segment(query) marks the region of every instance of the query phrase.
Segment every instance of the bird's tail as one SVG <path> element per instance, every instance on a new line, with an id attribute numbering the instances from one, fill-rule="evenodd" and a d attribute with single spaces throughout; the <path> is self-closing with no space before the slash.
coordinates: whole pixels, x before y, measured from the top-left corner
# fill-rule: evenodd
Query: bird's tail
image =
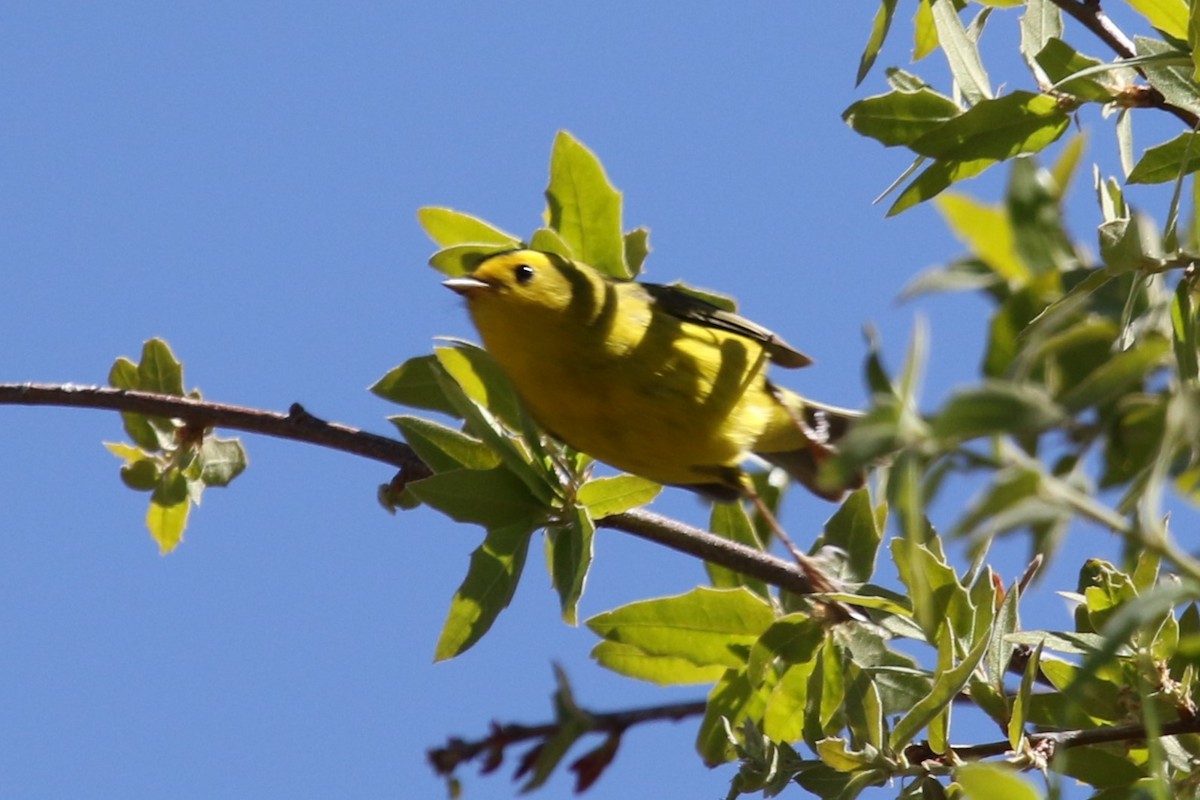
<path id="1" fill-rule="evenodd" d="M 780 414 L 756 444 L 755 454 L 785 471 L 812 493 L 827 500 L 838 502 L 849 492 L 862 486 L 866 479 L 863 473 L 852 474 L 830 483 L 831 475 L 821 475 L 821 467 L 836 451 L 836 444 L 846 433 L 861 414 L 854 411 L 813 402 L 789 391 L 772 386 L 771 390 L 780 404 Z"/>

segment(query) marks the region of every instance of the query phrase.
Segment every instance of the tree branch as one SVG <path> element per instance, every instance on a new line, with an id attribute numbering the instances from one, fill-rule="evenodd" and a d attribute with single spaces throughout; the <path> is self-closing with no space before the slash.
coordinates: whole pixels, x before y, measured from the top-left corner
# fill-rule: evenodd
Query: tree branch
<path id="1" fill-rule="evenodd" d="M 1133 41 L 1120 30 L 1104 12 L 1098 0 L 1050 0 L 1058 7 L 1090 31 L 1106 44 L 1120 57 L 1126 59 L 1136 58 L 1137 54 Z M 1168 103 L 1160 92 L 1151 86 L 1137 93 L 1138 106 L 1158 108 L 1172 114 L 1193 129 L 1200 127 L 1200 117 L 1190 111 Z M 1145 78 L 1145 72 L 1138 67 L 1137 72 Z"/>
<path id="2" fill-rule="evenodd" d="M 538 725 L 504 724 L 493 723 L 489 735 L 478 740 L 468 741 L 455 737 L 450 738 L 444 746 L 430 749 L 428 753 L 429 760 L 439 775 L 450 775 L 461 765 L 483 755 L 485 759 L 484 771 L 491 771 L 500 766 L 504 748 L 521 742 L 550 739 L 562 729 L 562 725 L 556 722 Z M 706 713 L 707 701 L 700 700 L 612 712 L 587 714 L 588 732 L 619 736 L 628 728 L 641 723 L 657 721 L 677 721 Z"/>
<path id="3" fill-rule="evenodd" d="M 286 414 L 172 395 L 93 386 L 24 383 L 20 384 L 0 384 L 0 405 L 52 406 L 94 408 L 181 419 L 194 425 L 225 428 L 323 446 L 398 467 L 403 481 L 417 480 L 432 474 L 430 469 L 405 442 L 317 418 L 295 403 Z M 646 510 L 635 510 L 597 520 L 597 526 L 618 530 L 717 564 L 797 594 L 813 594 L 813 582 L 804 567 Z"/>

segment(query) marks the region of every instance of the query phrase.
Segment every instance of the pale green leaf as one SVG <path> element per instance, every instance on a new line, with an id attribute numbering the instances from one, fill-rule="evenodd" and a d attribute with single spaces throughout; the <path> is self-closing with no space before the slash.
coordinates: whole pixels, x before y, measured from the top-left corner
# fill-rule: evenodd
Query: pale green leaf
<path id="1" fill-rule="evenodd" d="M 557 231 L 570 246 L 576 257 L 609 276 L 620 278 L 633 277 L 625 260 L 625 246 L 622 229 L 622 195 L 610 183 L 598 158 L 589 149 L 567 132 L 561 130 L 556 137 L 551 157 L 550 180 L 546 193 L 549 209 L 550 227 Z"/>
<path id="2" fill-rule="evenodd" d="M 985 204 L 968 195 L 957 193 L 945 193 L 936 200 L 936 206 L 946 223 L 960 240 L 970 248 L 971 252 L 1007 282 L 1021 285 L 1030 278 L 1031 272 L 1019 254 L 1014 230 L 1006 212 L 1003 207 Z"/>
<path id="3" fill-rule="evenodd" d="M 716 682 L 728 669 L 720 665 L 697 665 L 687 658 L 651 654 L 633 645 L 603 640 L 592 649 L 591 656 L 600 665 L 618 674 L 664 686 L 704 684 Z"/>
<path id="4" fill-rule="evenodd" d="M 1128 5 L 1144 16 L 1155 28 L 1171 37 L 1184 41 L 1188 41 L 1189 25 L 1189 4 L 1184 0 L 1128 0 Z"/>
<path id="5" fill-rule="evenodd" d="M 915 91 L 895 91 L 856 101 L 843 112 L 843 120 L 857 133 L 877 140 L 886 146 L 907 145 L 962 113 L 962 109 L 951 99 L 928 88 L 921 88 Z"/>
<path id="6" fill-rule="evenodd" d="M 1040 800 L 1041 795 L 1031 784 L 1019 777 L 1013 769 L 990 763 L 968 763 L 955 769 L 955 779 L 962 789 L 966 800 Z"/>
<path id="7" fill-rule="evenodd" d="M 449 208 L 439 207 L 422 207 L 417 212 L 418 220 L 429 237 L 438 245 L 444 248 L 467 244 L 485 245 L 506 248 L 514 248 L 520 244 L 520 239 L 472 215 Z"/>
<path id="8" fill-rule="evenodd" d="M 973 104 L 992 97 L 989 79 L 982 63 L 976 44 L 967 33 L 953 0 L 931 0 L 931 10 L 939 41 L 946 56 L 954 79 L 968 101 Z"/>
<path id="9" fill-rule="evenodd" d="M 767 602 L 745 589 L 714 589 L 699 587 L 681 595 L 636 602 L 596 616 L 587 621 L 588 627 L 601 637 L 611 641 L 633 645 L 650 654 L 682 657 L 697 665 L 743 666 L 746 658 L 745 652 L 771 624 L 775 615 Z"/>
<path id="10" fill-rule="evenodd" d="M 173 551 L 182 541 L 188 518 L 191 504 L 184 499 L 179 501 L 165 505 L 153 500 L 149 503 L 146 519 L 146 525 L 159 548 L 160 555 L 166 555 Z"/>
<path id="11" fill-rule="evenodd" d="M 662 489 L 662 485 L 639 476 L 624 474 L 616 476 L 598 478 L 587 481 L 579 488 L 576 498 L 579 503 L 585 506 L 593 519 L 600 519 L 648 504 L 652 500 L 659 494 Z"/>

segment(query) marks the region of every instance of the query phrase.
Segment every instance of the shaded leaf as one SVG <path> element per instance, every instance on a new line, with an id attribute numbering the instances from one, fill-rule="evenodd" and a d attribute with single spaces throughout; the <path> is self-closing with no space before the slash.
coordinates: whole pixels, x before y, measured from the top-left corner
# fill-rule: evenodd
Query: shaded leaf
<path id="1" fill-rule="evenodd" d="M 490 628 L 498 615 L 510 602 L 519 580 L 524 564 L 530 539 L 537 523 L 524 520 L 489 530 L 482 544 L 472 553 L 467 575 L 455 594 L 435 650 L 435 660 L 444 660 L 460 654 L 477 642 Z"/>

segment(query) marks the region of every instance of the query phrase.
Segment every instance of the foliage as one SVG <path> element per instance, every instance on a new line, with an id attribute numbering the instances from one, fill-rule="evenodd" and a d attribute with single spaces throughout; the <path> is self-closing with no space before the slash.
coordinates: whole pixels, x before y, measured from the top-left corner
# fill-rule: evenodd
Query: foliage
<path id="1" fill-rule="evenodd" d="M 1194 793 L 1200 774 L 1200 729 L 1193 696 L 1200 656 L 1200 563 L 1177 542 L 1166 510 L 1178 500 L 1200 501 L 1200 360 L 1194 260 L 1200 247 L 1200 213 L 1183 225 L 1184 196 L 1199 197 L 1200 143 L 1194 130 L 1200 107 L 1200 2 L 1129 0 L 1128 9 L 1151 34 L 1127 40 L 1092 2 L 918 0 L 913 25 L 914 61 L 940 50 L 954 80 L 944 92 L 904 69 L 887 69 L 888 92 L 854 102 L 843 116 L 853 131 L 912 153 L 913 163 L 893 186 L 892 215 L 929 200 L 967 250 L 959 259 L 913 278 L 905 296 L 952 291 L 980 294 L 992 310 L 978 378 L 929 411 L 920 396 L 926 332 L 918 326 L 901 369 L 890 371 L 871 340 L 864 365 L 871 403 L 827 470 L 873 470 L 873 483 L 846 497 L 813 547 L 841 580 L 835 597 L 801 598 L 717 564 L 708 565 L 711 583 L 675 597 L 642 600 L 585 621 L 599 639 L 592 656 L 610 671 L 661 685 L 698 684 L 710 687 L 695 743 L 704 764 L 739 763 L 729 795 L 806 790 L 820 797 L 853 798 L 870 786 L 896 786 L 899 797 L 1036 797 L 1039 791 L 1016 771 L 1043 772 L 1052 791 L 1065 776 L 1089 785 L 1098 797 Z M 452 603 L 435 656 L 456 657 L 480 639 L 513 597 L 535 534 L 543 530 L 546 556 L 565 622 L 576 624 L 598 522 L 649 503 L 660 487 L 637 476 L 592 477 L 590 459 L 542 434 L 527 416 L 507 380 L 482 349 L 463 341 L 447 341 L 387 373 L 372 389 L 381 397 L 452 421 L 403 414 L 391 420 L 433 474 L 383 488 L 380 497 L 391 510 L 422 504 L 486 530 Z M 622 199 L 593 153 L 567 133 L 553 143 L 544 223 L 525 240 L 457 209 L 422 208 L 418 218 L 439 248 L 429 263 L 448 277 L 466 275 L 483 255 L 524 245 L 580 259 L 619 279 L 636 276 L 649 252 L 648 231 L 622 227 Z M 131 445 L 111 445 L 130 487 L 152 492 L 150 525 L 164 552 L 174 546 L 202 486 L 227 483 L 246 463 L 240 447 L 173 420 L 125 414 Z M 604 742 L 571 765 L 584 789 L 604 771 L 633 717 L 593 714 L 578 707 L 560 672 L 553 723 L 518 767 L 528 790 L 539 786 L 585 733 L 605 733 Z M 1125 543 L 1122 563 L 1086 559 L 1069 599 L 1077 604 L 1072 630 L 1043 630 L 1021 602 L 1038 564 L 1056 556 L 1069 528 L 1109 530 Z M 1083 162 L 1084 138 L 1066 134 L 1094 108 L 1113 117 L 1123 175 L 1091 174 L 1098 209 L 1095 254 L 1068 234 L 1063 201 Z M 162 342 L 149 342 L 139 365 L 119 359 L 110 378 L 115 387 L 183 395 L 181 368 Z M 1032 81 L 997 90 L 978 47 L 986 28 L 1012 25 Z M 769 549 L 761 517 L 730 503 L 712 508 L 711 531 L 750 548 Z M 1131 114 L 1172 113 L 1188 130 L 1132 159 Z M 460 762 L 483 755 L 490 770 L 525 732 L 498 728 L 485 744 L 440 750 L 438 768 L 451 775 Z M 1033 566 L 1022 578 L 1003 580 L 986 562 L 997 536 L 1028 536 Z M 860 65 L 858 80 L 866 78 L 892 32 L 899 2 L 881 0 Z M 1010 169 L 1003 199 L 993 205 L 951 187 L 1004 161 Z M 974 501 L 939 532 L 928 510 L 956 480 L 979 487 Z M 1001 731 L 999 741 L 959 744 L 953 723 L 961 706 L 969 704 Z M 1106 62 L 1068 43 L 1063 8 L 1121 56 Z M 1129 185 L 1173 184 L 1159 221 L 1129 202 Z M 965 539 L 974 558 L 962 569 L 947 558 L 947 539 Z M 822 602 L 851 604 L 865 619 L 837 623 Z M 877 574 L 882 554 L 890 560 L 903 592 L 886 588 Z M 1060 144 L 1044 165 L 1033 156 Z"/>
<path id="2" fill-rule="evenodd" d="M 170 553 L 182 540 L 191 505 L 199 505 L 204 488 L 226 486 L 245 469 L 248 460 L 239 440 L 219 438 L 203 428 L 190 425 L 181 420 L 150 416 L 127 411 L 122 413 L 125 431 L 133 443 L 106 443 L 106 447 L 124 462 L 120 472 L 121 479 L 131 489 L 151 493 L 146 523 L 162 554 Z M 152 338 L 144 344 L 140 361 L 136 364 L 124 357 L 117 359 L 109 373 L 109 385 L 121 389 L 185 397 L 182 367 L 165 342 Z M 199 400 L 200 392 L 194 390 L 185 396 Z"/>

